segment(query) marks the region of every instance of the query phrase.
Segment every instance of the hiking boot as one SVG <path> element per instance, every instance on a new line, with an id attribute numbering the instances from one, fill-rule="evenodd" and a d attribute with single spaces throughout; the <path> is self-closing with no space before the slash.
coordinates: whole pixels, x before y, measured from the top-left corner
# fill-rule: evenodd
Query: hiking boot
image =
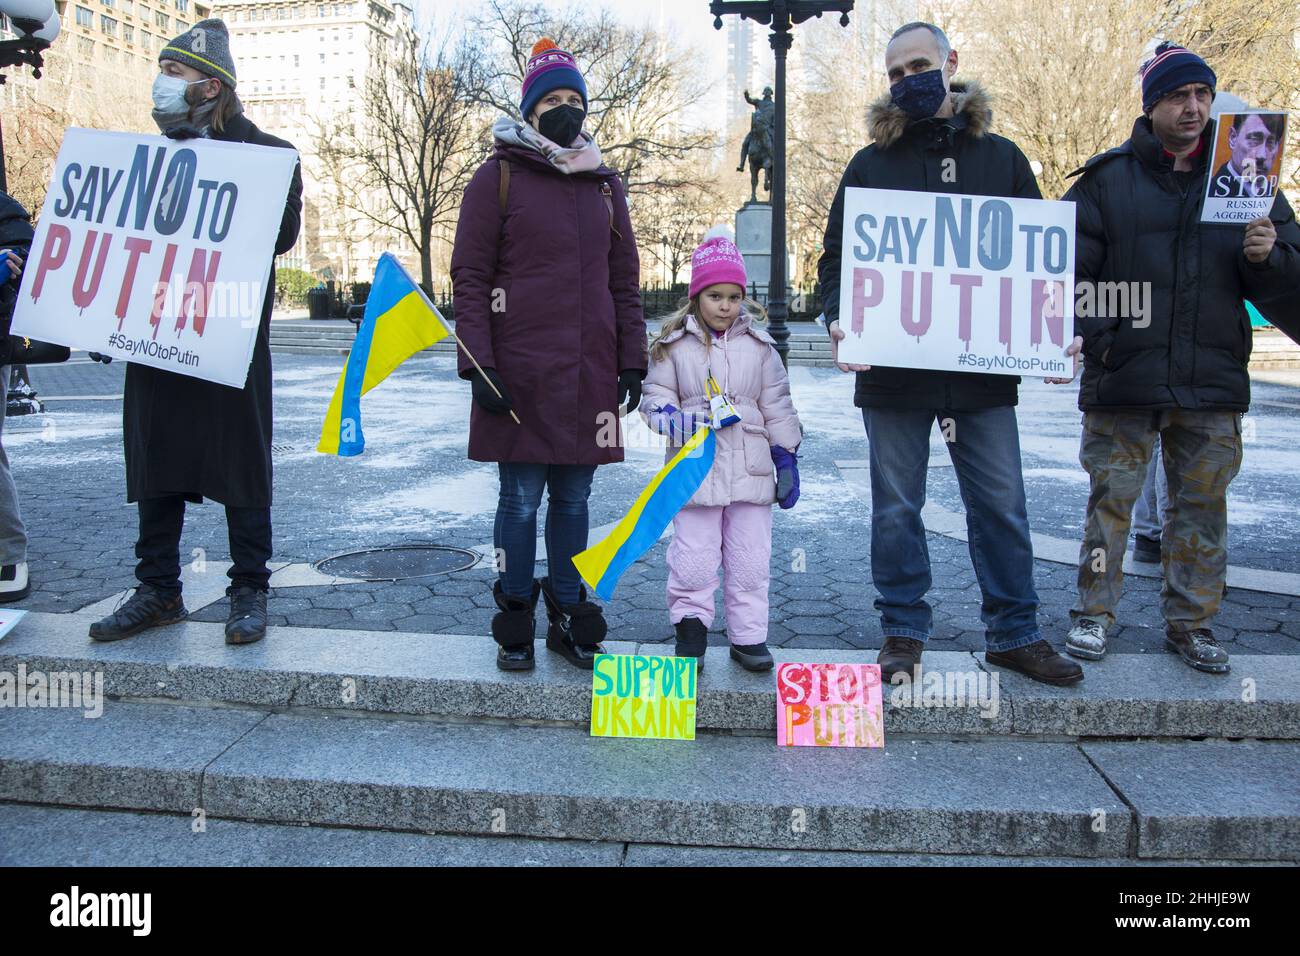
<path id="1" fill-rule="evenodd" d="M 593 669 L 595 656 L 606 652 L 600 641 L 607 635 L 607 625 L 600 606 L 586 600 L 586 589 L 580 585 L 578 602 L 562 606 L 553 595 L 549 578 L 542 579 L 540 584 L 549 622 L 546 644 L 547 648 L 560 654 L 574 666 L 584 669 Z"/>
<path id="2" fill-rule="evenodd" d="M 909 680 L 913 678 L 914 670 L 919 665 L 925 642 L 916 639 L 896 636 L 886 636 L 876 661 L 880 666 L 882 683 L 891 685 L 894 674 L 905 673 Z"/>
<path id="3" fill-rule="evenodd" d="M 1220 645 L 1207 627 L 1186 631 L 1166 630 L 1166 647 L 1177 654 L 1190 666 L 1198 670 L 1209 673 L 1227 673 L 1230 669 L 1228 652 Z"/>
<path id="4" fill-rule="evenodd" d="M 772 669 L 774 662 L 765 642 L 753 645 L 730 645 L 730 658 L 739 663 L 744 669 L 754 672 L 767 671 Z"/>
<path id="5" fill-rule="evenodd" d="M 1161 564 L 1161 542 L 1159 538 L 1153 538 L 1142 535 L 1135 535 L 1132 554 L 1134 562 L 1149 564 Z"/>
<path id="6" fill-rule="evenodd" d="M 184 620 L 188 615 L 180 592 L 171 597 L 151 585 L 141 583 L 126 602 L 106 617 L 90 625 L 89 636 L 94 640 L 103 642 L 119 640 L 133 635 L 150 628 L 168 625 Z"/>
<path id="7" fill-rule="evenodd" d="M 1079 619 L 1073 625 L 1067 637 L 1065 648 L 1067 653 L 1078 658 L 1090 660 L 1101 660 L 1106 650 L 1106 628 L 1102 623 L 1089 619 Z"/>
<path id="8" fill-rule="evenodd" d="M 499 579 L 493 583 L 493 598 L 500 610 L 492 619 L 492 636 L 499 645 L 496 662 L 499 669 L 510 671 L 532 670 L 535 666 L 534 653 L 535 609 L 539 594 L 539 585 L 534 581 L 530 598 L 526 600 L 504 595 Z"/>
<path id="9" fill-rule="evenodd" d="M 7 603 L 21 600 L 27 597 L 30 593 L 31 586 L 26 561 L 10 565 L 4 565 L 0 570 L 0 603 Z"/>
<path id="10" fill-rule="evenodd" d="M 675 625 L 676 637 L 675 656 L 687 656 L 697 658 L 697 667 L 702 669 L 705 659 L 705 654 L 707 647 L 707 628 L 699 618 L 693 617 L 685 617 Z"/>
<path id="11" fill-rule="evenodd" d="M 266 635 L 267 621 L 267 592 L 251 586 L 240 586 L 233 589 L 229 595 L 230 609 L 225 629 L 225 642 L 232 645 L 253 643 L 261 640 Z"/>
<path id="12" fill-rule="evenodd" d="M 1083 679 L 1083 668 L 1054 650 L 1044 638 L 1014 650 L 1000 652 L 986 651 L 986 663 L 1018 672 L 1034 680 L 1051 685 L 1063 686 L 1075 683 Z"/>

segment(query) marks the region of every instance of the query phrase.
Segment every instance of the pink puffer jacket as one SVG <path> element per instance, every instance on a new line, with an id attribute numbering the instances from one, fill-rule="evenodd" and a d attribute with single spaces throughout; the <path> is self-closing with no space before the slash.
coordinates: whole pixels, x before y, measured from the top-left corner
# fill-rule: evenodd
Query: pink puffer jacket
<path id="1" fill-rule="evenodd" d="M 651 360 L 639 412 L 653 430 L 667 434 L 663 418 L 666 405 L 707 422 L 710 413 L 705 380 L 711 367 L 715 378 L 741 417 L 741 422 L 718 430 L 714 465 L 686 507 L 725 505 L 737 502 L 772 504 L 775 498 L 775 479 L 770 447 L 778 444 L 793 452 L 801 441 L 802 429 L 791 398 L 788 378 L 772 339 L 764 330 L 753 328 L 743 312 L 723 336 L 716 337 L 705 327 L 712 346 L 706 350 L 699 336 L 702 326 L 693 315 L 687 317 L 685 326 L 663 340 L 670 348 L 663 361 Z M 684 440 L 677 436 L 670 438 L 665 460 L 674 456 Z"/>

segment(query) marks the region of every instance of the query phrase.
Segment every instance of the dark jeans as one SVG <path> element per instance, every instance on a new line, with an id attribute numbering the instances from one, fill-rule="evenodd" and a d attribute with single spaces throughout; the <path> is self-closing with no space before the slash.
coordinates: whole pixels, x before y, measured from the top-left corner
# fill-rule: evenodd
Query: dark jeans
<path id="1" fill-rule="evenodd" d="M 1033 563 L 1015 411 L 1013 405 L 973 411 L 941 412 L 931 409 L 863 408 L 868 436 L 872 494 L 871 564 L 883 634 L 928 641 L 932 630 L 932 608 L 924 597 L 933 583 L 921 510 L 925 504 L 931 430 L 936 420 L 952 419 L 952 440 L 947 442 L 966 512 L 969 551 L 982 594 L 981 617 L 986 629 L 986 647 L 994 651 L 1009 651 L 1041 639 L 1036 619 L 1038 599 L 1032 580 Z"/>
<path id="2" fill-rule="evenodd" d="M 172 595 L 181 594 L 179 548 L 186 501 L 181 495 L 139 500 L 139 538 L 136 545 L 137 579 Z M 270 573 L 267 563 L 272 555 L 272 534 L 270 508 L 225 507 L 232 566 L 227 573 L 232 582 L 226 592 L 243 585 L 263 590 L 268 590 Z"/>
<path id="3" fill-rule="evenodd" d="M 588 498 L 596 466 L 517 463 L 499 463 L 500 493 L 494 528 L 494 542 L 502 591 L 507 595 L 527 600 L 531 597 L 536 557 L 537 515 L 543 488 L 548 490 L 548 506 L 545 521 L 544 532 L 551 587 L 560 604 L 576 604 L 582 583 L 571 557 L 587 548 L 588 526 Z"/>

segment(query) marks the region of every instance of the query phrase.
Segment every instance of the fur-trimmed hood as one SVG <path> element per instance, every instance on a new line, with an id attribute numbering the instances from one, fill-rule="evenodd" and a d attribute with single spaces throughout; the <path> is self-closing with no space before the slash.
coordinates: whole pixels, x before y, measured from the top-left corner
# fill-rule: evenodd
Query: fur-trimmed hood
<path id="1" fill-rule="evenodd" d="M 989 95 L 977 81 L 962 81 L 954 80 L 951 84 L 951 94 L 954 98 L 954 115 L 964 117 L 966 130 L 974 137 L 981 137 L 991 129 L 991 101 Z M 893 103 L 888 91 L 869 106 L 867 116 L 867 128 L 874 142 L 881 148 L 889 148 L 901 138 L 908 125 L 915 121 Z"/>

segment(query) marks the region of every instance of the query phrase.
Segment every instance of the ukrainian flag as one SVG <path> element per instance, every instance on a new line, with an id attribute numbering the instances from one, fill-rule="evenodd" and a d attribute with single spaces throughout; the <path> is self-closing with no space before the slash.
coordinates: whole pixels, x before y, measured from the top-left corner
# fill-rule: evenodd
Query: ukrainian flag
<path id="1" fill-rule="evenodd" d="M 622 573 L 655 544 L 669 523 L 700 486 L 714 463 L 716 440 L 712 428 L 702 426 L 657 474 L 642 492 L 630 510 L 605 539 L 573 557 L 573 562 L 582 577 L 601 599 L 609 600 Z"/>
<path id="2" fill-rule="evenodd" d="M 360 397 L 379 384 L 399 365 L 413 354 L 451 334 L 437 310 L 392 254 L 384 252 L 379 260 L 361 324 L 327 410 L 317 451 L 347 457 L 361 455 L 365 444 L 361 426 Z"/>

